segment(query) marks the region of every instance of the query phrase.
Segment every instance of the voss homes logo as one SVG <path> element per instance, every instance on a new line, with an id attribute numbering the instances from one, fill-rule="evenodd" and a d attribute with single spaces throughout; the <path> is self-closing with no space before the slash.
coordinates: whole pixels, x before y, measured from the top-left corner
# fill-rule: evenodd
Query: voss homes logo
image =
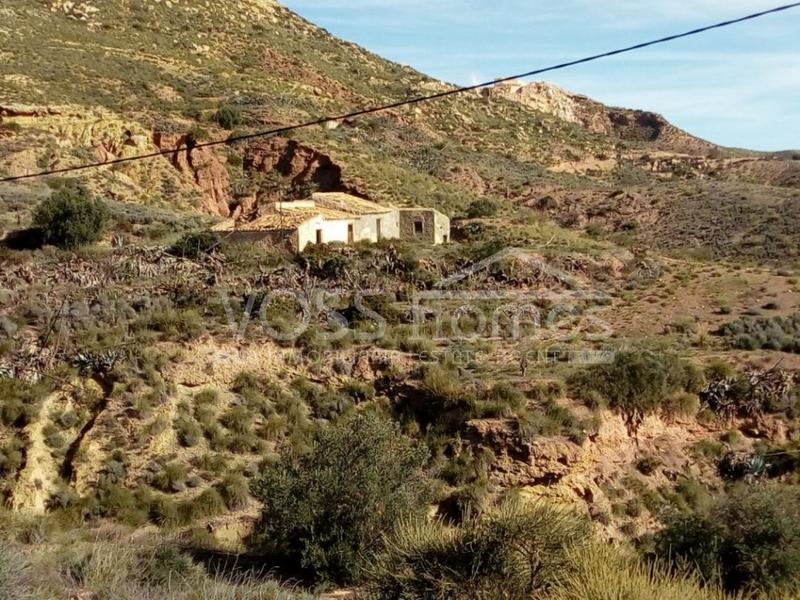
<path id="1" fill-rule="evenodd" d="M 536 344 L 539 348 L 576 340 L 591 342 L 609 338 L 613 330 L 597 313 L 612 301 L 606 292 L 585 286 L 578 278 L 552 266 L 543 256 L 512 247 L 497 253 L 435 284 L 430 290 L 416 291 L 409 298 L 411 339 L 426 339 L 442 344 L 485 339 L 503 339 L 522 344 Z M 283 343 L 292 343 L 312 329 L 322 341 L 333 342 L 349 335 L 358 343 L 377 343 L 389 332 L 388 317 L 371 298 L 386 297 L 382 290 L 329 289 L 307 285 L 304 289 L 273 289 L 259 296 L 251 294 L 244 303 L 244 316 L 238 320 L 228 298 L 222 300 L 231 329 L 237 337 L 243 337 L 251 324 L 256 321 L 271 338 Z M 569 359 L 575 362 L 597 362 L 607 359 L 591 350 L 579 350 Z M 278 318 L 281 306 L 294 315 L 288 322 Z"/>
<path id="2" fill-rule="evenodd" d="M 612 334 L 611 326 L 597 315 L 598 311 L 612 302 L 610 296 L 601 290 L 588 287 L 565 271 L 555 268 L 543 256 L 512 247 L 497 253 L 437 283 L 432 290 L 415 292 L 412 299 L 412 313 L 415 336 L 440 341 L 472 341 L 482 338 L 512 340 L 522 342 L 540 342 L 540 346 L 579 339 L 591 342 L 606 339 Z M 482 285 L 487 282 L 497 284 L 490 287 Z"/>

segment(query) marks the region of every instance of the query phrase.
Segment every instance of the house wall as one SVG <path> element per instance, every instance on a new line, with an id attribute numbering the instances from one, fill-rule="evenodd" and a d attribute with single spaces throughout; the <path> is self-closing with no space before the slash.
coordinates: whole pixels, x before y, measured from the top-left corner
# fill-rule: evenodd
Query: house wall
<path id="1" fill-rule="evenodd" d="M 440 244 L 449 243 L 451 240 L 451 227 L 450 218 L 443 214 L 436 211 L 434 211 L 435 225 L 435 235 L 434 244 Z"/>
<path id="2" fill-rule="evenodd" d="M 299 226 L 296 230 L 238 231 L 228 234 L 230 241 L 241 243 L 278 245 L 282 243 L 290 245 L 297 251 L 303 251 L 308 244 L 315 244 L 317 240 L 317 231 L 322 230 L 322 243 L 349 243 L 348 226 L 353 225 L 353 240 L 377 242 L 377 220 L 381 221 L 381 239 L 398 239 L 418 240 L 433 244 L 439 244 L 450 241 L 450 219 L 433 209 L 409 209 L 407 210 L 394 210 L 386 213 L 365 215 L 351 219 L 326 220 L 323 216 L 314 217 Z M 414 223 L 418 221 L 423 223 L 423 231 L 419 234 L 415 233 Z"/>
<path id="3" fill-rule="evenodd" d="M 376 214 L 364 215 L 355 220 L 355 241 L 366 241 L 377 242 L 377 222 L 380 218 L 381 224 L 381 235 L 382 239 L 396 239 L 400 237 L 400 219 L 398 211 L 394 211 L 382 214 Z"/>
<path id="4" fill-rule="evenodd" d="M 297 247 L 299 251 L 303 251 L 308 244 L 315 244 L 317 241 L 317 231 L 322 229 L 322 242 L 328 244 L 337 242 L 348 243 L 348 224 L 354 224 L 354 220 L 326 220 L 321 217 L 316 217 L 299 226 L 297 232 Z"/>
<path id="5" fill-rule="evenodd" d="M 450 241 L 450 221 L 448 217 L 432 209 L 406 209 L 399 211 L 400 217 L 400 238 L 410 240 L 418 240 L 433 244 L 441 244 Z M 416 232 L 415 223 L 422 223 L 422 232 Z"/>

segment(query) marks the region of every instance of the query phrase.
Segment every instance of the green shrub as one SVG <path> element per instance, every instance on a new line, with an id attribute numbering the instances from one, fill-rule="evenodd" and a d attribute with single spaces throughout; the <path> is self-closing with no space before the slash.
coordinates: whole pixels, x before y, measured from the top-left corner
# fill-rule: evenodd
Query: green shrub
<path id="1" fill-rule="evenodd" d="M 696 416 L 699 410 L 700 404 L 700 400 L 698 395 L 694 393 L 684 392 L 678 392 L 665 398 L 662 403 L 662 412 L 665 417 L 672 418 L 686 418 Z"/>
<path id="2" fill-rule="evenodd" d="M 200 442 L 203 436 L 202 428 L 194 421 L 188 418 L 182 418 L 177 421 L 176 426 L 179 441 L 183 447 L 194 447 Z"/>
<path id="3" fill-rule="evenodd" d="M 172 462 L 163 466 L 162 470 L 157 473 L 153 478 L 152 485 L 158 489 L 165 492 L 172 493 L 183 491 L 185 488 L 186 480 L 188 476 L 188 472 L 187 468 L 184 464 L 176 462 Z"/>
<path id="4" fill-rule="evenodd" d="M 321 279 L 338 279 L 344 276 L 351 265 L 353 258 L 343 255 L 338 249 L 329 245 L 310 244 L 304 249 L 302 253 L 296 255 L 295 262 L 300 268 Z"/>
<path id="5" fill-rule="evenodd" d="M 477 517 L 484 512 L 491 499 L 489 482 L 485 478 L 481 478 L 457 489 L 444 499 L 439 502 L 438 515 L 450 524 L 460 524 Z"/>
<path id="6" fill-rule="evenodd" d="M 175 256 L 185 258 L 191 260 L 198 260 L 209 254 L 220 245 L 220 237 L 216 232 L 209 230 L 201 230 L 187 233 L 177 240 L 169 249 L 169 253 Z"/>
<path id="7" fill-rule="evenodd" d="M 76 426 L 80 422 L 80 418 L 78 414 L 73 410 L 69 410 L 59 414 L 56 420 L 60 426 L 66 429 L 70 429 Z"/>
<path id="8" fill-rule="evenodd" d="M 421 384 L 421 390 L 430 397 L 437 399 L 442 408 L 447 408 L 455 405 L 470 404 L 472 403 L 465 398 L 463 382 L 453 370 L 439 365 L 435 365 L 426 369 Z"/>
<path id="9" fill-rule="evenodd" d="M 10 546 L 4 539 L 0 544 L 0 600 L 29 600 L 34 598 L 32 576 L 32 569 L 30 563 L 25 559 L 25 555 L 17 548 Z"/>
<path id="10" fill-rule="evenodd" d="M 155 498 L 149 508 L 149 517 L 151 521 L 160 526 L 168 527 L 176 524 L 180 521 L 178 506 L 174 501 L 168 498 Z"/>
<path id="11" fill-rule="evenodd" d="M 37 416 L 41 401 L 49 389 L 42 384 L 34 385 L 15 379 L 0 379 L 0 422 L 4 425 L 19 428 L 24 428 Z"/>
<path id="12" fill-rule="evenodd" d="M 468 218 L 481 218 L 492 217 L 496 215 L 499 208 L 496 202 L 488 199 L 478 199 L 471 203 L 468 208 L 466 213 Z"/>
<path id="13" fill-rule="evenodd" d="M 699 369 L 671 354 L 643 350 L 617 353 L 612 364 L 599 365 L 577 373 L 570 378 L 569 385 L 576 396 L 583 399 L 589 399 L 594 405 L 593 395 L 598 395 L 610 407 L 622 413 L 631 429 L 636 430 L 646 415 L 656 413 L 670 396 L 682 392 L 699 392 L 703 382 L 703 376 Z"/>
<path id="14" fill-rule="evenodd" d="M 252 484 L 253 495 L 265 504 L 255 541 L 260 549 L 275 559 L 281 559 L 293 567 L 303 569 L 314 579 L 353 582 L 363 578 L 365 555 L 380 548 L 382 534 L 387 533 L 401 519 L 409 515 L 423 513 L 429 499 L 429 482 L 422 469 L 427 459 L 426 451 L 401 434 L 397 425 L 373 415 L 363 415 L 343 424 L 323 429 L 310 452 L 299 458 L 295 457 L 290 448 L 285 448 L 276 463 L 267 467 L 263 476 Z"/>
<path id="15" fill-rule="evenodd" d="M 351 398 L 354 402 L 358 403 L 365 402 L 374 398 L 375 394 L 375 386 L 371 383 L 354 380 L 350 380 L 341 387 L 341 392 Z"/>
<path id="16" fill-rule="evenodd" d="M 241 111 L 238 106 L 225 105 L 220 107 L 214 115 L 214 119 L 219 126 L 230 131 L 242 123 L 242 116 Z"/>
<path id="17" fill-rule="evenodd" d="M 787 317 L 776 316 L 768 317 L 744 317 L 722 326 L 718 333 L 727 338 L 730 344 L 735 348 L 747 350 L 765 349 L 796 353 L 800 353 L 800 312 Z"/>
<path id="18" fill-rule="evenodd" d="M 193 499 L 187 501 L 179 506 L 178 512 L 180 520 L 183 524 L 193 523 L 214 516 L 224 513 L 226 509 L 226 504 L 219 491 L 216 488 L 212 487 L 203 491 L 200 495 Z"/>
<path id="19" fill-rule="evenodd" d="M 189 555 L 172 546 L 163 544 L 142 555 L 138 561 L 138 567 L 136 575 L 140 582 L 147 585 L 157 587 L 168 587 L 172 589 L 186 585 L 198 580 L 203 576 L 203 571 L 199 564 L 195 564 Z"/>
<path id="20" fill-rule="evenodd" d="M 586 424 L 579 421 L 569 409 L 559 404 L 554 400 L 550 400 L 535 409 L 523 411 L 517 415 L 517 423 L 522 437 L 533 440 L 538 436 L 550 437 L 563 434 L 576 444 L 583 444 L 585 436 L 584 430 Z"/>
<path id="21" fill-rule="evenodd" d="M 18 438 L 14 437 L 9 440 L 0 450 L 0 475 L 7 476 L 16 473 L 22 465 L 24 460 L 24 444 Z"/>
<path id="22" fill-rule="evenodd" d="M 465 382 L 455 369 L 441 365 L 431 365 L 423 372 L 420 384 L 420 393 L 407 398 L 406 402 L 402 407 L 398 407 L 400 411 L 414 417 L 422 427 L 435 425 L 445 431 L 455 432 L 461 428 L 465 422 L 480 415 L 480 407 L 481 401 L 478 395 L 481 391 L 478 386 Z"/>
<path id="23" fill-rule="evenodd" d="M 33 214 L 33 225 L 41 231 L 43 242 L 64 249 L 72 249 L 95 242 L 99 239 L 108 218 L 108 211 L 104 203 L 94 199 L 86 188 L 80 185 L 68 185 L 53 193 L 49 198 L 38 205 Z"/>
<path id="24" fill-rule="evenodd" d="M 650 564 L 627 555 L 620 549 L 597 545 L 585 551 L 572 553 L 570 562 L 548 599 L 550 600 L 721 600 L 722 594 L 695 575 L 679 572 L 672 572 L 663 563 Z"/>
<path id="25" fill-rule="evenodd" d="M 518 387 L 506 382 L 498 382 L 491 387 L 485 394 L 480 403 L 480 407 L 481 417 L 488 418 L 510 417 L 517 414 L 524 409 L 527 403 L 527 399 L 523 393 Z"/>
<path id="26" fill-rule="evenodd" d="M 389 600 L 440 598 L 458 599 L 491 598 L 523 599 L 544 597 L 564 575 L 572 552 L 586 544 L 590 534 L 587 523 L 573 514 L 546 504 L 537 504 L 527 507 L 517 502 L 509 502 L 477 518 L 469 520 L 460 527 L 452 528 L 440 522 L 417 520 L 402 522 L 388 540 L 387 551 L 375 560 L 369 590 L 371 597 Z"/>
<path id="27" fill-rule="evenodd" d="M 665 529 L 656 536 L 656 554 L 665 559 L 682 560 L 694 566 L 709 581 L 719 580 L 727 590 L 739 590 L 753 588 L 766 590 L 777 589 L 782 585 L 792 583 L 800 569 L 800 488 L 781 484 L 755 487 L 739 486 L 704 509 L 689 515 L 671 518 Z"/>
<path id="28" fill-rule="evenodd" d="M 235 406 L 228 409 L 222 416 L 220 420 L 225 427 L 237 434 L 244 435 L 252 433 L 254 416 L 247 408 L 240 406 Z"/>
<path id="29" fill-rule="evenodd" d="M 98 486 L 94 505 L 91 511 L 94 516 L 112 518 L 124 523 L 134 526 L 138 526 L 147 522 L 149 518 L 149 507 L 152 501 L 145 489 L 132 490 L 118 484 L 105 481 Z"/>
<path id="30" fill-rule="evenodd" d="M 185 309 L 165 308 L 147 312 L 131 325 L 134 330 L 146 330 L 155 331 L 163 334 L 169 339 L 186 341 L 196 337 L 204 330 L 204 323 L 201 315 L 195 309 Z"/>
<path id="31" fill-rule="evenodd" d="M 216 486 L 227 507 L 231 510 L 239 510 L 247 506 L 248 501 L 250 497 L 248 480 L 241 475 L 235 474 L 229 474 Z"/>

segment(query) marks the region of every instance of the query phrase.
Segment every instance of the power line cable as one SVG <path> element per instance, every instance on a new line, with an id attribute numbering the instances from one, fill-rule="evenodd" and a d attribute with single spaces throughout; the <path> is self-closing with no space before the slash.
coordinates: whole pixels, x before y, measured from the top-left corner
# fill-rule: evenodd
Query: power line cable
<path id="1" fill-rule="evenodd" d="M 285 133 L 314 126 L 355 118 L 452 96 L 493 86 L 497 84 L 539 75 L 624 54 L 694 36 L 800 7 L 800 2 L 795 2 L 689 31 L 570 61 L 559 64 L 464 87 L 459 87 L 439 93 L 417 97 L 336 116 L 330 116 L 298 124 L 281 127 L 275 129 L 229 137 L 225 139 L 194 144 L 193 149 L 233 144 L 238 142 Z M 44 171 L 25 175 L 2 178 L 0 183 L 5 183 L 116 165 L 136 161 L 170 155 L 188 148 L 178 147 L 176 148 L 107 161 Z"/>

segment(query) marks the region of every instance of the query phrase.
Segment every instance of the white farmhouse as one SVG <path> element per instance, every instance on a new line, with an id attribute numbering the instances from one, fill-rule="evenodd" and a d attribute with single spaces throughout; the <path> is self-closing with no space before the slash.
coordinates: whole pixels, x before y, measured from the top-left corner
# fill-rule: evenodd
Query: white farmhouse
<path id="1" fill-rule="evenodd" d="M 309 244 L 345 243 L 350 244 L 362 241 L 376 242 L 385 239 L 416 239 L 432 244 L 442 244 L 450 241 L 450 221 L 448 217 L 435 209 L 425 208 L 398 208 L 381 205 L 368 200 L 344 193 L 314 193 L 310 200 L 274 203 L 268 210 L 252 221 L 244 223 L 229 220 L 218 225 L 215 230 L 224 233 L 231 242 L 286 244 L 300 252 Z"/>

